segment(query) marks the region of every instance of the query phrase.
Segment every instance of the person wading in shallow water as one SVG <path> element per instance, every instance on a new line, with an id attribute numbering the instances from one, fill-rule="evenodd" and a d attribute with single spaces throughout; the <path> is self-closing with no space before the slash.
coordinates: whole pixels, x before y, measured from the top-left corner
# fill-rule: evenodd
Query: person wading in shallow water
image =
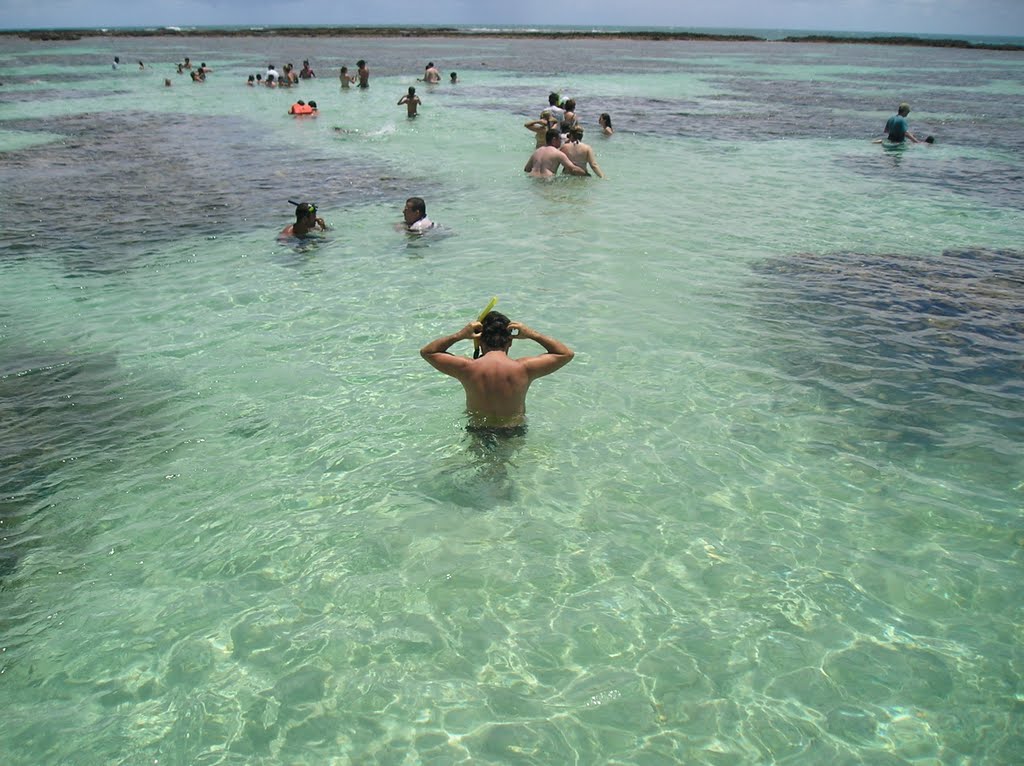
<path id="1" fill-rule="evenodd" d="M 524 171 L 534 177 L 553 177 L 560 166 L 566 174 L 586 176 L 586 171 L 576 166 L 561 149 L 561 136 L 557 128 L 551 128 L 545 134 L 546 142 L 545 146 L 536 149 L 524 167 Z"/>
<path id="2" fill-rule="evenodd" d="M 311 203 L 298 203 L 295 211 L 296 221 L 282 230 L 280 237 L 286 237 L 291 236 L 303 238 L 316 229 L 327 231 L 327 226 L 323 218 L 317 216 L 317 206 Z"/>
<path id="3" fill-rule="evenodd" d="M 466 409 L 470 419 L 467 428 L 470 432 L 492 432 L 502 435 L 522 435 L 526 426 L 526 397 L 529 386 L 536 379 L 554 372 L 569 363 L 574 358 L 574 352 L 561 342 L 533 330 L 520 322 L 511 322 L 508 317 L 496 311 L 489 311 L 481 321 L 470 322 L 458 332 L 432 341 L 420 349 L 421 356 L 436 369 L 461 381 L 466 395 Z M 543 347 L 546 354 L 513 359 L 507 355 L 514 340 L 532 340 Z M 478 356 L 472 359 L 451 354 L 447 350 L 462 339 L 479 341 Z"/>

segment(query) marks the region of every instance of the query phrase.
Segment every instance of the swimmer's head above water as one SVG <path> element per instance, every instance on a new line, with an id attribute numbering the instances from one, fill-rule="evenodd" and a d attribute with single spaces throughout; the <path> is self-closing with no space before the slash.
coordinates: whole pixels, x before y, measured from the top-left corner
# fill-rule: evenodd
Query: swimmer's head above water
<path id="1" fill-rule="evenodd" d="M 296 203 L 290 200 L 288 201 L 296 206 L 295 214 L 297 223 L 308 217 L 316 217 L 317 207 L 314 203 Z"/>
<path id="2" fill-rule="evenodd" d="M 514 336 L 509 328 L 510 322 L 509 318 L 500 312 L 492 310 L 485 315 L 481 321 L 483 326 L 480 335 L 480 347 L 474 351 L 474 359 L 493 350 L 503 351 L 507 352 L 511 345 Z"/>

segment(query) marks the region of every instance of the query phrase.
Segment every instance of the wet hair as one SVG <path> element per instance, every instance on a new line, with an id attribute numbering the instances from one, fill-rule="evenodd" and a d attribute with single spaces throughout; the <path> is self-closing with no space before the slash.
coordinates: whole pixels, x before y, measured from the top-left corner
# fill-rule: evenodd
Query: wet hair
<path id="1" fill-rule="evenodd" d="M 546 131 L 545 138 L 545 142 L 547 145 L 551 145 L 555 139 L 560 139 L 561 135 L 559 128 L 550 128 Z"/>
<path id="2" fill-rule="evenodd" d="M 365 66 L 366 63 L 365 60 L 361 60 L 357 61 L 357 66 L 361 68 L 361 67 Z"/>
<path id="3" fill-rule="evenodd" d="M 411 86 L 408 89 L 408 95 L 411 96 L 415 95 L 416 90 L 415 87 Z"/>
<path id="4" fill-rule="evenodd" d="M 415 210 L 421 214 L 421 218 L 426 216 L 426 210 L 425 199 L 418 197 L 409 197 L 406 202 Z"/>
<path id="5" fill-rule="evenodd" d="M 560 101 L 560 97 L 558 93 L 550 92 L 548 99 L 549 105 L 553 106 L 557 106 Z"/>
<path id="6" fill-rule="evenodd" d="M 490 349 L 503 349 L 507 347 L 513 338 L 509 327 L 510 321 L 508 317 L 497 311 L 491 311 L 482 320 L 483 328 L 481 334 L 482 343 Z"/>
<path id="7" fill-rule="evenodd" d="M 316 216 L 317 208 L 315 204 L 303 202 L 297 205 L 296 208 L 296 223 L 311 215 Z"/>
<path id="8" fill-rule="evenodd" d="M 450 73 L 450 77 L 452 80 L 456 80 L 457 78 L 457 73 L 453 71 L 453 72 Z"/>
<path id="9" fill-rule="evenodd" d="M 612 122 L 609 113 L 602 113 L 599 119 L 604 121 L 603 122 L 606 127 L 612 128 Z"/>
<path id="10" fill-rule="evenodd" d="M 319 108 L 318 107 L 316 103 L 316 101 L 312 100 L 310 101 L 309 101 L 307 105 L 315 110 Z"/>

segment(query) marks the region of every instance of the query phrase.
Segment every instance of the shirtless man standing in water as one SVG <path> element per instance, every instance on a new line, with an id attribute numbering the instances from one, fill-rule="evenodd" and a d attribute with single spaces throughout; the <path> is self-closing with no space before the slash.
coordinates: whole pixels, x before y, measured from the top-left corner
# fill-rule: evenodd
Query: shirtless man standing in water
<path id="1" fill-rule="evenodd" d="M 421 356 L 436 369 L 459 380 L 464 387 L 469 418 L 468 430 L 498 431 L 510 435 L 523 434 L 526 421 L 526 394 L 532 381 L 560 369 L 574 358 L 574 352 L 559 341 L 541 334 L 518 322 L 512 322 L 500 312 L 490 311 L 482 321 L 473 321 L 456 333 L 430 342 L 420 349 Z M 514 339 L 533 340 L 547 351 L 542 355 L 512 359 L 507 355 Z M 479 357 L 471 359 L 450 354 L 447 349 L 459 341 L 473 339 L 479 342 Z"/>
<path id="2" fill-rule="evenodd" d="M 546 145 L 535 150 L 524 167 L 524 171 L 535 177 L 553 177 L 560 166 L 563 168 L 563 172 L 583 176 L 587 175 L 586 171 L 576 166 L 560 148 L 561 144 L 561 137 L 558 129 L 549 129 L 546 134 Z"/>

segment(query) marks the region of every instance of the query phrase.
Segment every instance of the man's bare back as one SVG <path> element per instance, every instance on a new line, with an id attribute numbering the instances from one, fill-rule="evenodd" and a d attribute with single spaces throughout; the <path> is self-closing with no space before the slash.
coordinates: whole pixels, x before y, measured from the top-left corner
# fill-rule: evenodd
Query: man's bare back
<path id="1" fill-rule="evenodd" d="M 421 356 L 436 369 L 459 380 L 462 384 L 466 394 L 466 408 L 470 418 L 470 425 L 475 427 L 508 428 L 522 425 L 525 421 L 527 392 L 532 381 L 559 369 L 573 359 L 574 353 L 562 343 L 534 331 L 520 323 L 511 323 L 496 311 L 485 316 L 485 322 L 496 315 L 506 322 L 499 330 L 507 340 L 506 345 L 496 348 L 489 347 L 483 338 L 489 337 L 495 342 L 493 334 L 484 331 L 484 323 L 472 322 L 457 333 L 431 342 L 421 349 Z M 530 339 L 545 347 L 544 355 L 512 359 L 507 355 L 513 339 Z M 449 347 L 460 340 L 474 339 L 480 342 L 483 355 L 476 359 L 454 356 L 446 351 Z"/>
<path id="2" fill-rule="evenodd" d="M 587 170 L 588 164 L 598 177 L 605 178 L 604 174 L 596 161 L 592 147 L 579 141 L 570 141 L 563 145 L 563 151 L 577 167 Z"/>
<path id="3" fill-rule="evenodd" d="M 550 177 L 555 175 L 559 167 L 563 168 L 565 172 L 575 175 L 586 175 L 586 171 L 575 166 L 563 151 L 549 144 L 535 150 L 523 170 L 534 177 Z"/>

